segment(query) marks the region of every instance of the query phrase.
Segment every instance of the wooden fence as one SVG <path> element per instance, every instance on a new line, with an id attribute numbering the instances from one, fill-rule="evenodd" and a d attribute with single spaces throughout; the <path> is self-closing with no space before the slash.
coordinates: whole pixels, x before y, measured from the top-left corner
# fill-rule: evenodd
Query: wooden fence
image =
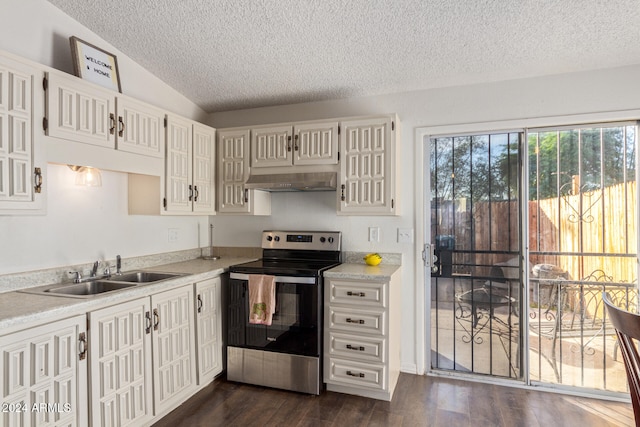
<path id="1" fill-rule="evenodd" d="M 597 270 L 604 271 L 615 282 L 632 282 L 636 280 L 636 257 L 615 256 L 636 253 L 637 238 L 636 181 L 576 195 L 529 202 L 529 247 L 532 254 L 528 267 L 541 263 L 553 264 L 566 271 L 568 279 L 581 280 Z M 491 276 L 491 266 L 510 261 L 519 250 L 518 201 L 476 202 L 471 209 L 462 201 L 440 203 L 438 212 L 432 212 L 432 224 L 439 224 L 437 233 L 454 237 L 456 251 L 464 251 L 454 255 L 454 273 L 481 276 Z M 544 251 L 552 254 L 536 254 Z M 512 253 L 491 253 L 507 251 Z"/>

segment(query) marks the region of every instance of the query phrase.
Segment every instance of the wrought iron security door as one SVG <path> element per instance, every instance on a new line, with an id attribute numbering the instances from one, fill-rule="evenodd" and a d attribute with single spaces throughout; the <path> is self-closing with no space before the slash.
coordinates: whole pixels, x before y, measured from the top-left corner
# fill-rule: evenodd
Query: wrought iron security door
<path id="1" fill-rule="evenodd" d="M 519 132 L 432 138 L 426 142 L 430 155 L 430 234 L 436 260 L 431 279 L 431 358 L 432 368 L 511 378 L 521 378 L 521 333 L 520 298 L 522 285 L 521 274 L 520 214 L 519 155 L 523 137 Z"/>
<path id="2" fill-rule="evenodd" d="M 608 292 L 616 305 L 631 311 L 637 310 L 637 150 L 637 128 L 635 123 L 609 123 L 594 125 L 531 130 L 527 133 L 528 157 L 528 241 L 527 267 L 529 271 L 529 336 L 530 380 L 535 382 L 613 392 L 627 392 L 626 377 L 612 326 L 607 319 L 602 302 L 602 292 Z"/>

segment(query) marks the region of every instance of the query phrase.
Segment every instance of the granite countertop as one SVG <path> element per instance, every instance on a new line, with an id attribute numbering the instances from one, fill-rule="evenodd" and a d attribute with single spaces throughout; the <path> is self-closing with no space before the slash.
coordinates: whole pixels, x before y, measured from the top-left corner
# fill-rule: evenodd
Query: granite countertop
<path id="1" fill-rule="evenodd" d="M 196 259 L 146 268 L 141 270 L 180 273 L 185 275 L 169 280 L 153 284 L 144 284 L 118 291 L 84 299 L 77 298 L 34 294 L 16 291 L 0 293 L 0 330 L 3 334 L 13 332 L 55 319 L 62 319 L 149 295 L 221 275 L 232 265 L 253 261 L 257 258 L 237 257 L 223 257 L 217 260 L 210 260 Z"/>
<path id="2" fill-rule="evenodd" d="M 336 278 L 360 280 L 389 280 L 394 273 L 402 267 L 399 265 L 382 263 L 377 266 L 371 266 L 359 263 L 344 263 L 324 272 L 324 277 L 331 278 Z"/>

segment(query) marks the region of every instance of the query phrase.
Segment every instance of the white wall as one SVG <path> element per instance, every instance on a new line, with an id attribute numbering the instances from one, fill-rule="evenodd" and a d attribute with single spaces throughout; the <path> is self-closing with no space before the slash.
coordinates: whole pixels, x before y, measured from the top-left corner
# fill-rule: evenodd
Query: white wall
<path id="1" fill-rule="evenodd" d="M 128 216 L 127 211 L 127 174 L 103 171 L 103 186 L 99 188 L 81 188 L 73 186 L 73 174 L 67 167 L 49 164 L 48 169 L 48 183 L 47 214 L 43 216 L 0 216 L 0 274 L 19 272 L 91 262 L 99 258 L 113 259 L 117 253 L 124 257 L 139 256 L 198 247 L 197 228 L 201 225 L 201 242 L 207 244 L 207 218 Z M 207 117 L 200 108 L 87 29 L 44 0 L 1 0 L 0 5 L 0 49 L 16 54 L 38 63 L 70 73 L 73 69 L 70 51 L 69 36 L 74 35 L 114 53 L 118 59 L 123 93 L 127 94 L 175 113 L 197 120 Z M 178 229 L 178 241 L 168 243 L 168 228 Z"/>
<path id="2" fill-rule="evenodd" d="M 425 333 L 421 325 L 424 321 L 424 306 L 419 288 L 424 285 L 419 252 L 416 248 L 423 240 L 416 231 L 416 245 L 396 243 L 397 227 L 421 230 L 423 218 L 416 215 L 416 199 L 422 200 L 416 193 L 416 179 L 422 179 L 421 170 L 415 171 L 422 155 L 415 133 L 417 128 L 465 124 L 469 124 L 467 131 L 485 131 L 499 128 L 500 124 L 487 125 L 482 123 L 511 120 L 508 127 L 530 123 L 534 117 L 539 124 L 558 124 L 557 116 L 572 116 L 578 114 L 636 109 L 640 107 L 640 65 L 622 68 L 518 80 L 462 87 L 452 87 L 425 91 L 236 111 L 212 114 L 208 123 L 217 128 L 383 113 L 398 113 L 402 126 L 400 146 L 400 191 L 398 199 L 402 206 L 400 217 L 340 217 L 335 214 L 335 193 L 272 193 L 272 216 L 267 218 L 218 216 L 211 218 L 216 230 L 216 245 L 257 245 L 259 231 L 270 228 L 335 229 L 343 232 L 345 251 L 361 251 L 402 252 L 403 305 L 402 364 L 404 370 L 413 371 L 422 366 Z M 380 243 L 372 244 L 367 241 L 369 225 L 382 227 Z M 572 117 L 563 117 L 561 121 L 571 123 Z M 628 119 L 628 114 L 621 112 L 619 118 Z"/>
<path id="3" fill-rule="evenodd" d="M 0 49 L 7 51 L 44 65 L 72 74 L 73 70 L 69 37 L 76 36 L 109 52 L 116 55 L 121 79 L 122 93 L 183 116 L 197 120 L 206 119 L 205 112 L 189 100 L 140 66 L 107 42 L 45 0 L 1 0 L 0 5 Z"/>

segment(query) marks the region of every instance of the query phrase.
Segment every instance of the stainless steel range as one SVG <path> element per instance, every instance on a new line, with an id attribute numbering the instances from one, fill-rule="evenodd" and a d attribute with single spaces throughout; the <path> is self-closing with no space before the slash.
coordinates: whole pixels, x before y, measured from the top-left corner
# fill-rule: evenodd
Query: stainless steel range
<path id="1" fill-rule="evenodd" d="M 235 381 L 319 395 L 322 388 L 322 379 L 323 271 L 340 263 L 341 232 L 297 231 L 264 231 L 262 237 L 263 257 L 259 261 L 230 266 L 230 279 L 225 293 L 227 301 L 227 380 Z M 268 303 L 257 302 L 256 290 L 265 280 L 275 303 L 270 311 Z M 257 320 L 257 314 L 265 316 Z M 256 306 L 261 309 L 256 315 Z"/>

